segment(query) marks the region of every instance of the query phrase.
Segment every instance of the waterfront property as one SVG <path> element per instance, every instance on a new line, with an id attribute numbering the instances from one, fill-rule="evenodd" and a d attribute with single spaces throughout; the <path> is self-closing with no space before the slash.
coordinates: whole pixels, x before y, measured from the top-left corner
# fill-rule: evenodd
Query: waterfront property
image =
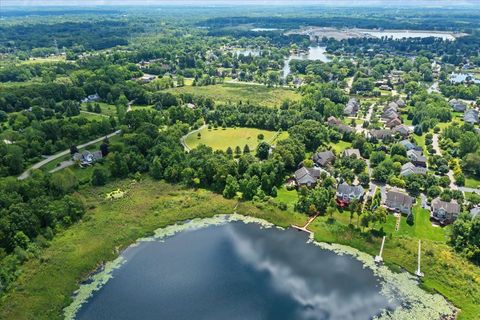
<path id="1" fill-rule="evenodd" d="M 411 212 L 414 201 L 414 199 L 407 194 L 396 190 L 391 190 L 387 192 L 386 197 L 385 206 L 390 210 L 402 213 L 409 215 Z"/>
<path id="2" fill-rule="evenodd" d="M 449 224 L 456 220 L 461 210 L 460 206 L 457 202 L 453 200 L 449 202 L 443 201 L 439 198 L 434 198 L 436 199 L 432 200 L 431 207 L 432 208 L 431 217 L 438 222 L 443 225 Z"/>

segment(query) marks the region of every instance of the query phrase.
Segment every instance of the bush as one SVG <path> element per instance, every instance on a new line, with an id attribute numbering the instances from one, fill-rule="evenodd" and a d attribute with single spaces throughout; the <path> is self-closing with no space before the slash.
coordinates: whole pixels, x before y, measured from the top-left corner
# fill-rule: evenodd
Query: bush
<path id="1" fill-rule="evenodd" d="M 412 226 L 414 223 L 414 214 L 412 213 L 410 213 L 407 217 L 406 221 L 408 225 Z"/>

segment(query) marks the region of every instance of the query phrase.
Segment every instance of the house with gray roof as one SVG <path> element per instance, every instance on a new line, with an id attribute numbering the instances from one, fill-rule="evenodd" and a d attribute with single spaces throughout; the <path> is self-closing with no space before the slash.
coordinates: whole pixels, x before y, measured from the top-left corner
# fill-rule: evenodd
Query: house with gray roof
<path id="1" fill-rule="evenodd" d="M 385 206 L 389 209 L 394 211 L 403 213 L 409 215 L 411 211 L 414 201 L 414 199 L 408 195 L 404 193 L 395 190 L 391 190 L 387 192 L 386 197 Z"/>
<path id="2" fill-rule="evenodd" d="M 414 149 L 411 149 L 407 151 L 407 156 L 415 166 L 422 167 L 426 167 L 427 165 L 427 158 L 423 155 L 422 151 Z"/>
<path id="3" fill-rule="evenodd" d="M 343 114 L 349 116 L 354 116 L 358 113 L 360 105 L 358 101 L 354 98 L 351 98 L 346 105 L 343 111 Z"/>
<path id="4" fill-rule="evenodd" d="M 461 210 L 460 206 L 457 202 L 453 200 L 450 202 L 443 201 L 439 198 L 435 198 L 431 204 L 432 213 L 431 211 L 431 218 L 439 222 L 440 224 L 445 225 L 451 223 L 456 220 Z"/>
<path id="5" fill-rule="evenodd" d="M 460 112 L 465 112 L 466 108 L 467 108 L 466 104 L 458 100 L 454 99 L 453 99 L 449 101 L 450 106 L 452 107 L 453 111 Z"/>
<path id="6" fill-rule="evenodd" d="M 427 169 L 424 167 L 419 167 L 415 166 L 412 162 L 409 162 L 402 165 L 400 175 L 403 176 L 408 176 L 414 174 L 426 175 Z"/>
<path id="7" fill-rule="evenodd" d="M 470 109 L 466 111 L 464 115 L 464 121 L 467 123 L 474 124 L 479 123 L 479 111 L 475 109 Z"/>
<path id="8" fill-rule="evenodd" d="M 403 140 L 398 143 L 401 144 L 407 151 L 419 149 L 419 147 L 417 145 L 406 139 Z"/>
<path id="9" fill-rule="evenodd" d="M 381 129 L 377 130 L 371 130 L 367 133 L 370 138 L 374 138 L 378 140 L 382 140 L 386 138 L 391 137 L 393 136 L 393 132 L 392 130 L 384 129 Z"/>
<path id="10" fill-rule="evenodd" d="M 342 123 L 342 121 L 332 116 L 327 119 L 327 123 L 329 126 L 337 128 L 338 131 L 342 133 L 350 133 L 355 131 L 355 129 Z"/>
<path id="11" fill-rule="evenodd" d="M 82 151 L 74 154 L 72 158 L 74 162 L 75 161 L 79 163 L 80 167 L 84 167 L 89 166 L 103 158 L 102 152 L 100 150 L 92 152 L 91 152 L 87 150 Z"/>
<path id="12" fill-rule="evenodd" d="M 350 185 L 346 183 L 343 183 L 339 185 L 338 186 L 336 194 L 337 202 L 341 207 L 348 205 L 351 201 L 356 200 L 360 201 L 363 197 L 365 193 L 365 192 L 364 188 L 358 185 L 354 186 L 355 185 Z"/>
<path id="13" fill-rule="evenodd" d="M 403 125 L 399 125 L 395 127 L 394 126 L 393 131 L 394 133 L 398 133 L 400 135 L 404 137 L 406 137 L 410 135 L 411 131 L 407 126 Z"/>
<path id="14" fill-rule="evenodd" d="M 318 165 L 323 167 L 331 163 L 335 160 L 335 156 L 331 150 L 326 150 L 328 151 L 319 152 L 315 153 L 312 158 L 313 161 Z"/>
<path id="15" fill-rule="evenodd" d="M 313 187 L 316 183 L 318 179 L 320 176 L 321 172 L 320 168 L 309 168 L 303 167 L 299 169 L 294 173 L 294 178 L 297 186 L 302 186 Z"/>
<path id="16" fill-rule="evenodd" d="M 359 149 L 358 149 L 348 148 L 350 149 L 346 149 L 342 152 L 342 156 L 347 157 L 355 156 L 357 159 L 361 159 L 362 158 L 360 153 Z"/>

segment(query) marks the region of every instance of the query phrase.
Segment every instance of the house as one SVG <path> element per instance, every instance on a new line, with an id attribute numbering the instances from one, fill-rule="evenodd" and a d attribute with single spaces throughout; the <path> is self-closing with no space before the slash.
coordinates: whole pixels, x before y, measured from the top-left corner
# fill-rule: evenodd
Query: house
<path id="1" fill-rule="evenodd" d="M 431 217 L 435 220 L 444 225 L 451 223 L 456 220 L 460 212 L 460 205 L 454 200 L 450 202 L 443 201 L 439 198 L 434 198 L 436 199 L 432 200 L 431 207 L 432 208 Z"/>
<path id="2" fill-rule="evenodd" d="M 427 170 L 425 167 L 419 167 L 415 166 L 412 162 L 409 162 L 402 165 L 400 175 L 403 176 L 408 176 L 414 174 L 416 174 L 425 175 Z"/>
<path id="3" fill-rule="evenodd" d="M 391 210 L 400 212 L 408 215 L 411 213 L 411 209 L 413 205 L 414 199 L 408 195 L 398 191 L 392 190 L 391 190 L 387 192 L 386 197 L 385 206 Z"/>
<path id="4" fill-rule="evenodd" d="M 343 123 L 342 122 L 342 121 L 333 116 L 330 116 L 327 120 L 327 124 L 330 126 L 337 126 Z"/>
<path id="5" fill-rule="evenodd" d="M 479 114 L 478 110 L 472 109 L 470 109 L 466 111 L 464 115 L 464 120 L 466 123 L 475 124 L 479 122 Z"/>
<path id="6" fill-rule="evenodd" d="M 400 99 L 395 102 L 396 103 L 398 107 L 403 108 L 407 105 L 406 104 L 403 100 Z"/>
<path id="7" fill-rule="evenodd" d="M 388 109 L 384 111 L 381 117 L 383 120 L 387 121 L 392 120 L 399 117 L 396 111 L 395 111 L 391 109 Z"/>
<path id="8" fill-rule="evenodd" d="M 359 149 L 355 149 L 351 148 L 349 149 L 345 149 L 342 154 L 345 157 L 350 157 L 354 156 L 358 159 L 362 159 Z"/>
<path id="9" fill-rule="evenodd" d="M 100 96 L 97 94 L 92 94 L 94 95 L 89 95 L 85 98 L 80 101 L 83 103 L 88 103 L 95 102 L 100 100 Z"/>
<path id="10" fill-rule="evenodd" d="M 388 109 L 393 109 L 394 111 L 398 111 L 397 110 L 399 106 L 396 102 L 390 102 L 387 106 Z"/>
<path id="11" fill-rule="evenodd" d="M 398 134 L 404 137 L 408 137 L 410 135 L 411 131 L 407 126 L 403 125 L 399 125 L 394 128 L 393 127 L 393 132 Z"/>
<path id="12" fill-rule="evenodd" d="M 386 127 L 391 128 L 393 128 L 397 126 L 402 124 L 401 120 L 398 118 L 393 118 L 395 119 L 388 120 L 386 123 Z"/>
<path id="13" fill-rule="evenodd" d="M 334 161 L 335 157 L 335 156 L 332 151 L 328 150 L 329 151 L 319 152 L 315 153 L 311 160 L 315 161 L 313 162 L 320 166 L 325 166 L 329 164 Z"/>
<path id="14" fill-rule="evenodd" d="M 318 168 L 307 168 L 303 167 L 294 172 L 294 176 L 297 186 L 304 186 L 311 187 L 315 185 L 317 181 L 320 176 L 321 170 Z"/>
<path id="15" fill-rule="evenodd" d="M 422 151 L 414 149 L 411 149 L 407 151 L 407 156 L 415 166 L 420 167 L 426 167 L 427 165 L 427 158 L 423 155 Z"/>
<path id="16" fill-rule="evenodd" d="M 87 150 L 83 150 L 82 152 L 75 153 L 72 157 L 74 161 L 79 162 L 80 167 L 90 166 L 91 165 L 99 160 L 103 158 L 102 152 L 100 150 L 92 152 L 91 152 Z"/>
<path id="17" fill-rule="evenodd" d="M 364 188 L 358 185 L 357 186 L 349 185 L 345 183 L 343 183 L 338 186 L 336 196 L 338 205 L 342 207 L 343 207 L 349 204 L 351 201 L 356 200 L 360 201 L 363 197 L 365 193 L 365 192 Z"/>
<path id="18" fill-rule="evenodd" d="M 360 105 L 356 99 L 355 98 L 351 98 L 346 105 L 343 111 L 343 114 L 349 116 L 354 116 L 358 113 Z"/>
<path id="19" fill-rule="evenodd" d="M 344 124 L 339 124 L 337 127 L 338 131 L 342 133 L 350 133 L 355 131 L 355 129 L 351 127 Z"/>
<path id="20" fill-rule="evenodd" d="M 138 79 L 141 83 L 149 83 L 157 78 L 156 77 L 155 75 L 148 74 L 144 74 L 143 76 Z"/>
<path id="21" fill-rule="evenodd" d="M 393 88 L 389 86 L 384 84 L 385 85 L 381 85 L 379 88 L 379 89 L 387 91 L 391 91 L 392 89 Z"/>
<path id="22" fill-rule="evenodd" d="M 394 136 L 393 135 L 393 131 L 391 130 L 381 129 L 379 130 L 370 130 L 369 132 L 369 136 L 378 140 L 382 140 L 386 138 Z"/>
<path id="23" fill-rule="evenodd" d="M 406 139 L 399 142 L 407 151 L 407 155 L 408 155 L 408 151 L 413 150 L 418 150 L 419 148 L 419 147 L 410 141 Z"/>
<path id="24" fill-rule="evenodd" d="M 451 99 L 449 102 L 450 105 L 453 109 L 453 111 L 460 112 L 465 112 L 467 106 L 462 102 L 455 99 Z"/>

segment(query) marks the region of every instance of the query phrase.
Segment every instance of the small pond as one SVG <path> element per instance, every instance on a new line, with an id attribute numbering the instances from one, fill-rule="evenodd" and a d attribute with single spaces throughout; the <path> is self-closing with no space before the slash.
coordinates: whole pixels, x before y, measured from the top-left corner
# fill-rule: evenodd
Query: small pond
<path id="1" fill-rule="evenodd" d="M 420 314 L 429 312 L 422 303 L 431 299 L 433 305 L 443 305 L 442 314 L 453 311 L 441 296 L 423 293 L 407 273 L 406 277 L 412 301 L 405 297 L 405 289 L 397 289 L 395 281 L 389 282 L 381 275 L 352 254 L 345 254 L 308 241 L 307 234 L 291 229 L 284 230 L 255 223 L 246 223 L 230 216 L 222 216 L 207 223 L 200 222 L 201 226 L 186 227 L 180 226 L 163 229 L 154 237 L 142 240 L 125 250 L 117 260 L 109 264 L 82 286 L 72 304 L 65 310 L 66 318 L 85 319 L 206 319 L 210 320 L 239 319 L 358 319 L 371 319 L 377 316 L 394 316 L 406 306 L 405 310 L 415 310 L 416 299 L 421 300 Z"/>

